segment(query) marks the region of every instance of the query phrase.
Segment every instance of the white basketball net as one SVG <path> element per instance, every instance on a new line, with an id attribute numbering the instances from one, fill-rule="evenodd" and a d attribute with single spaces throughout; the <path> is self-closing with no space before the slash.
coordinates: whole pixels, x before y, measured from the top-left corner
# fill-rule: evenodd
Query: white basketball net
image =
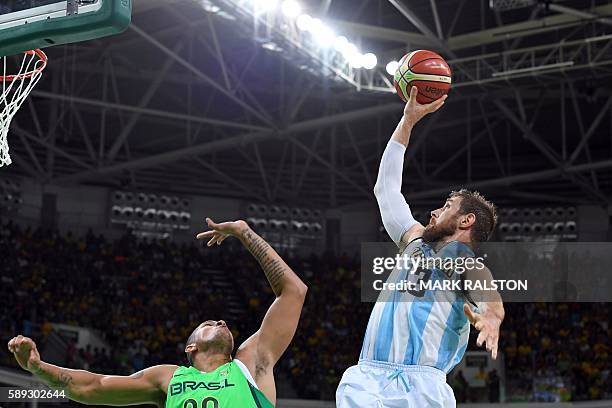
<path id="1" fill-rule="evenodd" d="M 7 137 L 12 119 L 32 90 L 36 85 L 42 76 L 42 72 L 46 66 L 47 62 L 47 57 L 42 51 L 38 50 L 25 53 L 18 73 L 16 74 L 7 72 L 7 65 L 13 65 L 7 62 L 7 57 L 0 57 L 3 75 L 0 79 L 2 93 L 0 97 L 0 167 L 9 165 L 12 162 L 9 154 L 9 147 Z"/>

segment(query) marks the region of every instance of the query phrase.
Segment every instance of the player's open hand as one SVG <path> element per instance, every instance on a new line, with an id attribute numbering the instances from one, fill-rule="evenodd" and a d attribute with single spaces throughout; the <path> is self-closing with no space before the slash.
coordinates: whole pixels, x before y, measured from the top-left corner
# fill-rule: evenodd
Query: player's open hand
<path id="1" fill-rule="evenodd" d="M 410 95 L 407 103 L 404 109 L 404 120 L 407 125 L 411 127 L 413 126 L 425 116 L 436 111 L 442 107 L 447 99 L 447 95 L 445 95 L 435 101 L 428 104 L 421 104 L 416 101 L 418 91 L 417 87 L 413 86 L 410 91 Z"/>
<path id="2" fill-rule="evenodd" d="M 19 365 L 25 370 L 31 371 L 37 368 L 40 363 L 40 355 L 37 349 L 36 344 L 31 338 L 19 335 L 8 342 L 8 349 L 14 356 Z"/>
<path id="3" fill-rule="evenodd" d="M 488 310 L 485 303 L 481 308 L 481 313 L 474 312 L 468 304 L 464 304 L 464 311 L 470 322 L 479 332 L 479 334 L 476 342 L 479 347 L 485 344 L 486 348 L 491 354 L 492 358 L 495 360 L 497 356 L 500 326 L 502 321 L 498 316 Z"/>
<path id="4" fill-rule="evenodd" d="M 207 246 L 211 246 L 215 244 L 220 245 L 227 237 L 232 236 L 238 237 L 249 229 L 248 224 L 244 221 L 240 220 L 231 222 L 215 223 L 211 218 L 206 218 L 207 225 L 211 230 L 197 234 L 196 238 L 199 240 L 209 239 Z"/>

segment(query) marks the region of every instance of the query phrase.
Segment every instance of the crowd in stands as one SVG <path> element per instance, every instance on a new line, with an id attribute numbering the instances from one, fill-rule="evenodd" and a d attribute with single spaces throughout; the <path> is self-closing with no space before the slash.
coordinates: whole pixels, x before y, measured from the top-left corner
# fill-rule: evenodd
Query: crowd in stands
<path id="1" fill-rule="evenodd" d="M 79 347 L 68 339 L 65 365 L 103 373 L 129 374 L 151 365 L 162 363 L 187 364 L 184 352 L 185 341 L 195 326 L 206 319 L 225 319 L 233 332 L 237 345 L 255 331 L 274 296 L 256 261 L 234 240 L 215 248 L 204 248 L 200 245 L 138 240 L 128 235 L 114 242 L 90 232 L 84 238 L 5 223 L 0 226 L 0 280 L 0 341 L 5 343 L 16 334 L 32 335 L 42 345 L 51 332 L 53 322 L 95 329 L 111 348 Z M 534 399 L 536 379 L 555 383 L 564 400 L 611 399 L 610 305 L 586 303 L 507 303 L 500 345 L 504 358 L 505 378 L 528 399 Z M 327 255 L 285 258 L 310 288 L 296 337 L 275 371 L 277 378 L 287 379 L 298 397 L 331 400 L 343 371 L 357 361 L 371 305 L 360 301 L 359 257 Z M 224 295 L 209 284 L 205 270 L 219 270 L 245 305 L 241 316 L 227 318 Z M 475 399 L 461 374 L 453 373 L 452 382 L 459 402 Z M 499 398 L 497 373 L 488 373 L 489 399 Z M 0 347 L 0 365 L 16 367 L 15 362 L 4 347 Z M 475 348 L 475 336 L 471 336 L 471 348 Z"/>

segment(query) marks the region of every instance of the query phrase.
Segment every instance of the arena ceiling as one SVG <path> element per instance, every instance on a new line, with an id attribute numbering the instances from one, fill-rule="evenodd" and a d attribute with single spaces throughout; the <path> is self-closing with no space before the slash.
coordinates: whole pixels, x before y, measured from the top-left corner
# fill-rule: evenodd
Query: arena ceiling
<path id="1" fill-rule="evenodd" d="M 264 49 L 247 25 L 206 11 L 199 0 L 135 0 L 132 28 L 120 36 L 48 49 L 51 64 L 39 85 L 13 121 L 9 137 L 14 164 L 2 170 L 5 174 L 32 177 L 44 183 L 100 185 L 138 190 L 237 197 L 255 201 L 328 208 L 371 202 L 379 157 L 402 112 L 402 102 L 392 93 L 358 88 L 296 65 L 291 54 Z M 416 130 L 408 152 L 403 191 L 415 203 L 438 201 L 453 187 L 464 186 L 480 189 L 501 203 L 596 203 L 610 206 L 612 187 L 612 18 L 612 5 L 605 1 L 578 0 L 556 1 L 509 10 L 491 10 L 487 0 L 302 0 L 302 6 L 337 30 L 378 55 L 380 65 L 400 57 L 409 49 L 426 48 L 441 52 L 455 70 L 454 87 L 443 110 L 423 121 Z"/>

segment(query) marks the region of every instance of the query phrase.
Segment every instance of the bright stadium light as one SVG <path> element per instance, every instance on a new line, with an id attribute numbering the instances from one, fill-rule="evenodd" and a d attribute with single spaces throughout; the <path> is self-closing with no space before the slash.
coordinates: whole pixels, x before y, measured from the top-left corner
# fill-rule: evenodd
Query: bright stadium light
<path id="1" fill-rule="evenodd" d="M 203 7 L 205 11 L 214 14 L 218 13 L 220 10 L 220 8 L 214 4 L 204 3 Z"/>
<path id="2" fill-rule="evenodd" d="M 361 54 L 355 44 L 349 42 L 344 48 L 342 52 L 343 56 L 348 60 L 353 56 Z"/>
<path id="3" fill-rule="evenodd" d="M 306 14 L 302 14 L 297 18 L 296 23 L 298 29 L 302 31 L 305 31 L 309 29 L 312 24 L 313 19 L 310 15 Z"/>
<path id="4" fill-rule="evenodd" d="M 363 67 L 363 58 L 361 53 L 355 44 L 349 43 L 344 50 L 343 55 L 346 60 L 352 68 L 358 69 Z"/>
<path id="5" fill-rule="evenodd" d="M 255 6 L 255 11 L 258 13 L 271 11 L 271 10 L 275 9 L 278 3 L 278 0 L 253 0 L 254 8 Z"/>
<path id="6" fill-rule="evenodd" d="M 293 0 L 285 0 L 282 4 L 282 11 L 285 16 L 291 18 L 293 18 L 299 15 L 301 11 L 301 7 L 299 3 L 297 1 Z"/>
<path id="7" fill-rule="evenodd" d="M 349 64 L 352 68 L 357 69 L 363 68 L 363 58 L 361 54 L 357 53 L 358 54 L 353 54 L 348 56 L 347 61 L 348 59 Z"/>
<path id="8" fill-rule="evenodd" d="M 333 31 L 320 20 L 315 18 L 312 21 L 311 29 L 309 30 L 317 44 L 324 47 L 328 47 L 331 46 L 334 40 L 334 35 Z"/>
<path id="9" fill-rule="evenodd" d="M 367 53 L 362 56 L 362 64 L 364 68 L 370 70 L 376 67 L 377 63 L 377 58 L 375 54 L 371 53 Z"/>
<path id="10" fill-rule="evenodd" d="M 341 53 L 343 53 L 346 48 L 349 44 L 349 42 L 347 38 L 343 36 L 337 36 L 334 42 L 334 46 L 335 50 Z"/>
<path id="11" fill-rule="evenodd" d="M 311 34 L 314 34 L 321 30 L 324 26 L 323 22 L 318 18 L 313 18 L 310 20 L 310 24 L 307 29 Z"/>
<path id="12" fill-rule="evenodd" d="M 390 61 L 386 66 L 386 71 L 388 74 L 393 76 L 399 67 L 399 62 L 394 60 L 392 61 Z"/>

